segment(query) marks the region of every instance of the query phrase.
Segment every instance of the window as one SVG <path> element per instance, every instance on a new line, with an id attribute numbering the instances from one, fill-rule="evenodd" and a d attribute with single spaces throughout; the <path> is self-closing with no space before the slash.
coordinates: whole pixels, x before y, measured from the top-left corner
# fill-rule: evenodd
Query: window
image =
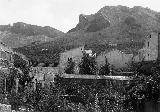
<path id="1" fill-rule="evenodd" d="M 149 46 L 149 41 L 148 43 L 148 48 Z"/>

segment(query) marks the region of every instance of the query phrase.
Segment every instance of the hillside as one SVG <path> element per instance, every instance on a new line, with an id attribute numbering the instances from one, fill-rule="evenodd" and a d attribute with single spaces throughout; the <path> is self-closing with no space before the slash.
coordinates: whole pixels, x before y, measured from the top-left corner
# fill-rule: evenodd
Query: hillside
<path id="1" fill-rule="evenodd" d="M 64 33 L 48 26 L 44 27 L 33 25 L 28 24 L 20 22 L 16 23 L 14 23 L 13 26 L 9 25 L 0 25 L 0 40 L 7 45 L 12 48 L 17 48 L 29 45 L 45 43 L 44 42 L 52 41 L 53 39 L 53 38 L 64 35 Z"/>
<path id="2" fill-rule="evenodd" d="M 109 43 L 115 43 L 121 45 L 121 47 L 117 47 L 117 49 L 125 49 L 131 52 L 136 51 L 141 48 L 143 47 L 143 43 L 145 38 L 153 31 L 159 32 L 160 30 L 160 13 L 157 12 L 147 8 L 145 8 L 138 6 L 131 8 L 129 8 L 125 6 L 105 6 L 96 13 L 94 14 L 88 15 L 80 14 L 79 18 L 79 22 L 76 26 L 76 27 L 70 30 L 67 34 L 57 37 L 56 37 L 51 41 L 44 43 L 36 45 L 31 45 L 23 47 L 16 49 L 18 52 L 22 52 L 24 54 L 29 53 L 28 56 L 32 58 L 32 57 L 36 57 L 35 59 L 39 60 L 40 61 L 49 60 L 47 59 L 54 60 L 50 57 L 55 57 L 53 55 L 58 53 L 64 51 L 64 49 L 69 49 L 77 47 L 83 45 L 87 45 L 88 48 L 90 48 L 96 52 L 99 53 L 107 49 Z M 44 49 L 47 49 L 44 54 Z"/>
<path id="3" fill-rule="evenodd" d="M 31 36 L 42 35 L 53 38 L 59 36 L 63 35 L 64 33 L 58 30 L 57 30 L 54 28 L 47 26 L 43 27 L 35 25 L 28 24 L 21 22 L 16 22 L 18 23 L 13 23 L 13 25 L 0 25 L 0 31 L 7 31 L 11 33 L 18 34 L 25 36 Z"/>

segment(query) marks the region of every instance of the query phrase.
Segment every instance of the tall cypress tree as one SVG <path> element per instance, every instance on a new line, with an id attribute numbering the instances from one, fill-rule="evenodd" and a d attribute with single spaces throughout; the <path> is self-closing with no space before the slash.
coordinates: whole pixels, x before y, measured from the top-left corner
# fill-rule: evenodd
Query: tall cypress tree
<path id="1" fill-rule="evenodd" d="M 108 60 L 105 56 L 105 65 L 100 68 L 99 75 L 108 75 L 110 72 Z"/>
<path id="2" fill-rule="evenodd" d="M 69 74 L 73 74 L 74 72 L 75 63 L 74 63 L 72 58 L 68 58 L 67 67 L 65 69 L 65 73 Z"/>
<path id="3" fill-rule="evenodd" d="M 79 69 L 80 67 L 79 73 L 82 74 L 95 75 L 96 73 L 96 69 L 97 71 L 96 66 L 96 64 L 95 57 L 92 57 L 88 55 L 90 54 L 83 53 L 83 55 L 81 63 L 79 65 Z"/>

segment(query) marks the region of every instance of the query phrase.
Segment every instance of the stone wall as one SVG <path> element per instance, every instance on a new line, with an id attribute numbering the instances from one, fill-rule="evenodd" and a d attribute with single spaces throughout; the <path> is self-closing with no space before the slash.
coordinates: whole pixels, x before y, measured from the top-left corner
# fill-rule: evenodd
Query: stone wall
<path id="1" fill-rule="evenodd" d="M 147 39 L 145 41 L 145 46 L 141 49 L 139 50 L 139 54 L 143 56 L 144 60 L 144 61 L 148 61 L 157 60 L 158 56 L 158 33 L 154 32 L 153 32 L 149 35 L 148 35 Z"/>
<path id="2" fill-rule="evenodd" d="M 125 54 L 125 53 L 118 50 L 113 50 L 109 52 L 104 52 L 100 55 L 98 56 L 96 60 L 99 67 L 105 64 L 105 57 L 107 57 L 109 63 L 115 68 L 120 68 L 127 67 L 130 62 L 131 62 L 133 55 L 134 54 Z"/>

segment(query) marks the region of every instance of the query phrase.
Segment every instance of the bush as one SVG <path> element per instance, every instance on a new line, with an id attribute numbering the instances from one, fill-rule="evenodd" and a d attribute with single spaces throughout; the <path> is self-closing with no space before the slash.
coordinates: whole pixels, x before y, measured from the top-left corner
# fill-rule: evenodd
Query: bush
<path id="1" fill-rule="evenodd" d="M 147 64 L 141 63 L 141 65 L 137 70 L 133 77 L 133 79 L 126 88 L 126 92 L 127 92 L 129 97 L 128 97 L 126 101 L 127 107 L 129 103 L 133 105 L 130 105 L 135 111 L 137 108 L 138 107 L 133 104 L 140 102 L 142 103 L 138 104 L 143 106 L 146 100 L 147 101 L 154 102 L 156 104 L 160 97 L 160 83 L 159 78 L 160 80 L 160 72 L 158 68 L 157 64 L 151 64 L 153 63 Z M 147 66 L 149 65 L 150 67 Z M 139 106 L 138 108 L 140 108 Z"/>

